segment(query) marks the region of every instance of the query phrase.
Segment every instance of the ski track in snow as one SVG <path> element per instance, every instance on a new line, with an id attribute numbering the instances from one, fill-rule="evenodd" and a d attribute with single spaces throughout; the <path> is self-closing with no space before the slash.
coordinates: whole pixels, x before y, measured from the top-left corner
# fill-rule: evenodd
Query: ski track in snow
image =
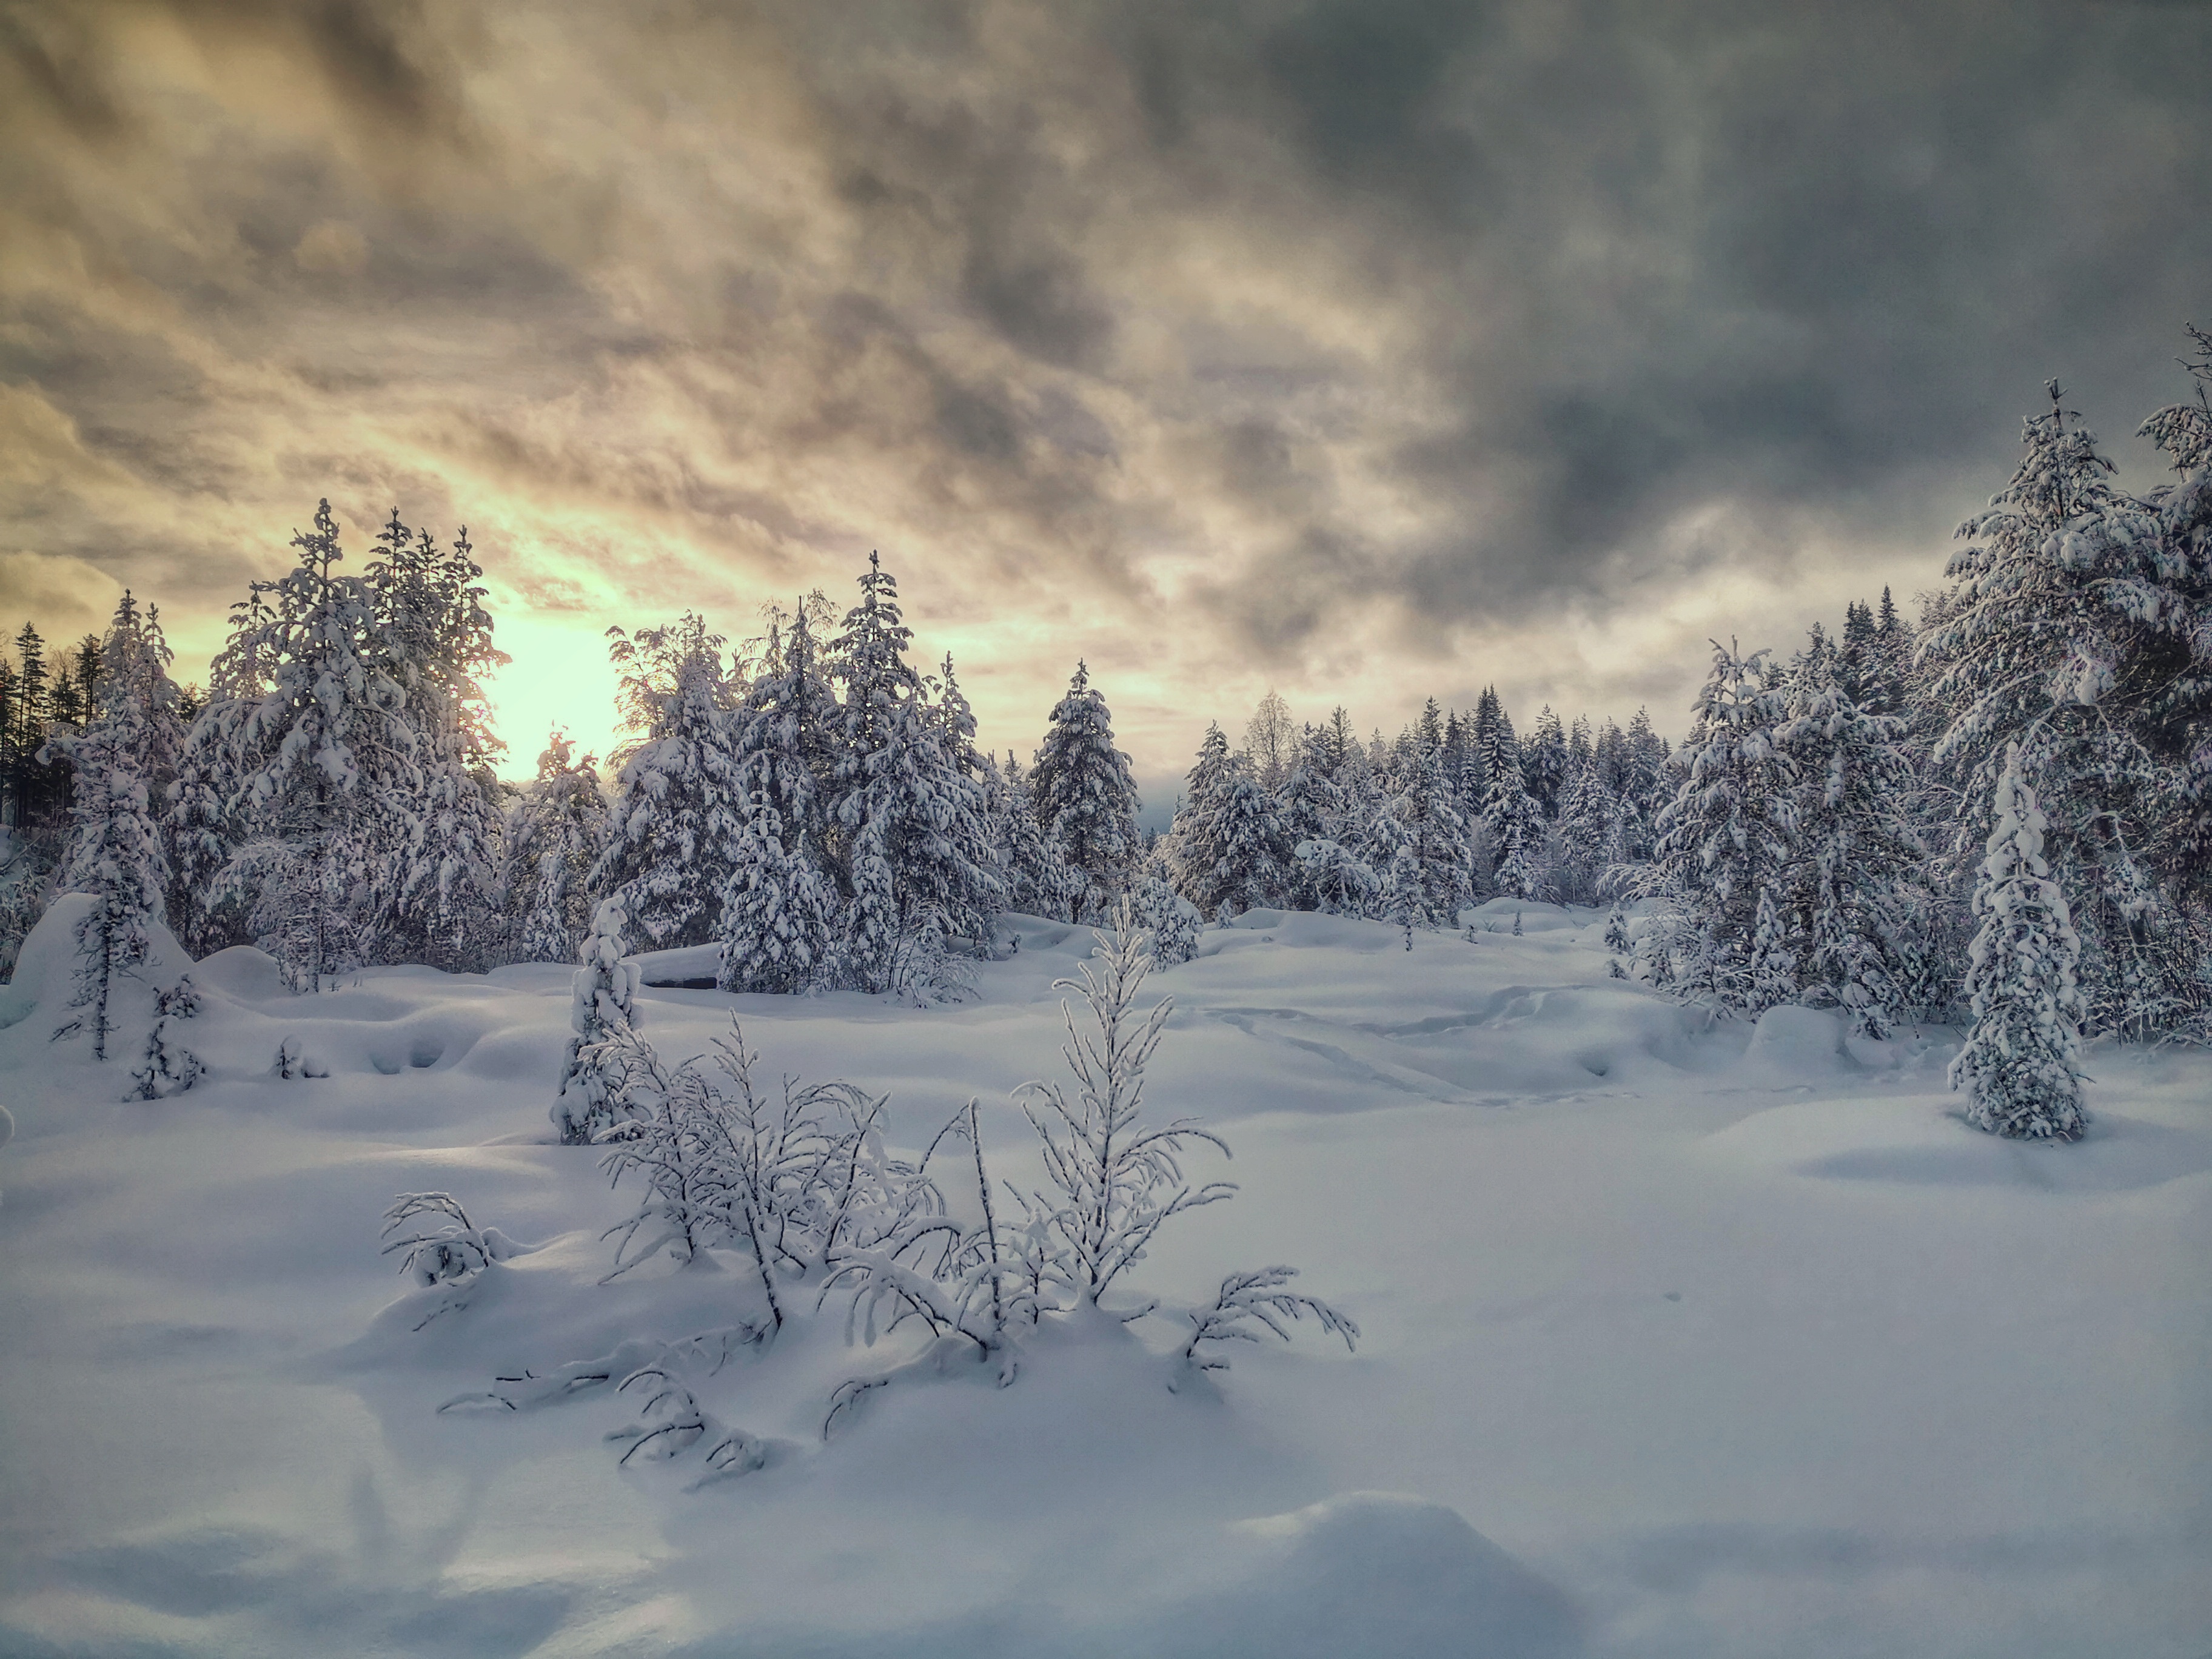
<path id="1" fill-rule="evenodd" d="M 2212 1619 L 2212 1056 L 2100 1047 L 2089 1137 L 2066 1148 L 2006 1144 L 1966 1128 L 1942 1079 L 1955 1033 L 1844 1042 L 1829 1015 L 1778 1009 L 1753 1030 L 1607 978 L 1598 915 L 1546 906 L 1484 907 L 1473 939 L 1265 911 L 1204 935 L 1200 957 L 1150 982 L 1178 1005 L 1149 1077 L 1148 1111 L 1221 1129 L 1237 1157 L 1194 1154 L 1190 1174 L 1243 1188 L 1158 1242 L 1125 1299 L 1206 1300 L 1226 1271 L 1284 1261 L 1364 1328 L 1356 1356 L 1312 1340 L 1240 1352 L 1218 1387 L 1164 1389 L 1170 1317 L 1040 1335 L 1011 1388 L 958 1364 L 901 1373 L 822 1440 L 825 1401 L 840 1380 L 886 1375 L 919 1351 L 906 1334 L 848 1348 L 838 1304 L 695 1373 L 701 1404 L 762 1439 L 763 1468 L 695 1492 L 696 1466 L 620 1465 L 601 1436 L 637 1419 L 607 1382 L 521 1411 L 484 1399 L 495 1376 L 636 1353 L 744 1316 L 749 1281 L 726 1267 L 643 1268 L 609 1285 L 604 1230 L 626 1212 L 588 1152 L 552 1145 L 545 1114 L 566 1036 L 568 970 L 532 964 L 478 977 L 377 969 L 321 998 L 289 997 L 258 953 L 234 950 L 192 969 L 206 1011 L 179 1029 L 213 1074 L 181 1097 L 122 1103 L 152 988 L 127 993 L 117 1059 L 47 1040 L 67 992 L 64 900 L 0 995 L 0 1653 L 16 1656 L 353 1655 L 1242 1656 L 2136 1656 L 2204 1659 Z M 767 1071 L 889 1091 L 893 1144 L 917 1151 L 972 1093 L 996 1174 L 1036 1179 L 1013 1087 L 1060 1073 L 1059 999 L 1089 932 L 1019 918 L 1020 951 L 981 969 L 975 1001 L 925 1012 L 858 996 L 732 998 L 684 987 L 690 960 L 659 963 L 639 1001 L 642 1031 L 672 1061 L 704 1051 L 735 1008 Z M 434 1188 L 523 1246 L 441 1314 L 378 1255 L 378 1218 L 395 1193 Z M 974 1202 L 957 1174 L 933 1165 L 956 1210 Z M 312 1076 L 271 1074 L 288 1037 Z"/>

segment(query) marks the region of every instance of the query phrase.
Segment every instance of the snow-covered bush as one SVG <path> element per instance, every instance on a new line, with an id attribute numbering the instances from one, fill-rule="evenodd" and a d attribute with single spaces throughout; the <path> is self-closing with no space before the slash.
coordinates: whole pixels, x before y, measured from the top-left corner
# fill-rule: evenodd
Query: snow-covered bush
<path id="1" fill-rule="evenodd" d="M 677 1455 L 705 1448 L 708 1477 L 762 1468 L 774 1445 L 714 1421 L 686 1380 L 708 1351 L 764 1347 L 785 1325 L 843 1297 L 846 1337 L 872 1345 L 909 1326 L 927 1334 L 921 1350 L 884 1372 L 846 1379 L 829 1397 L 824 1437 L 859 1401 L 898 1378 L 993 1364 L 1000 1387 L 1015 1380 L 1026 1337 L 1046 1321 L 1127 1322 L 1158 1310 L 1151 1300 L 1124 1309 L 1101 1306 L 1174 1218 L 1233 1195 L 1231 1183 L 1187 1180 L 1182 1159 L 1202 1143 L 1228 1155 L 1226 1143 L 1187 1118 L 1149 1123 L 1144 1115 L 1145 1072 L 1172 1006 L 1138 1007 L 1139 991 L 1152 964 L 1134 904 L 1125 896 L 1079 977 L 1058 984 L 1080 994 L 1088 1021 L 1064 1005 L 1070 1085 L 1033 1081 L 1017 1094 L 1037 1138 L 1046 1179 L 1026 1191 L 1011 1187 L 1018 1212 L 1005 1213 L 982 1143 L 978 1103 L 969 1100 L 915 1165 L 890 1155 L 881 1135 L 885 1100 L 843 1082 L 763 1087 L 737 1022 L 713 1053 L 668 1068 L 625 1018 L 585 1048 L 585 1071 L 605 1080 L 609 1121 L 595 1135 L 611 1178 L 642 1188 L 635 1211 L 613 1228 L 612 1279 L 664 1255 L 686 1265 L 721 1256 L 745 1264 L 758 1290 L 757 1315 L 679 1344 L 629 1340 L 602 1358 L 499 1378 L 500 1387 L 446 1404 L 521 1411 L 609 1385 L 644 1394 L 643 1420 L 611 1435 L 637 1451 Z M 1172 1390 L 1197 1373 L 1225 1369 L 1218 1344 L 1290 1334 L 1304 1318 L 1352 1345 L 1357 1325 L 1323 1302 L 1285 1288 L 1294 1270 L 1278 1266 L 1228 1276 L 1210 1307 L 1176 1310 L 1190 1329 L 1165 1381 Z M 417 1194 L 393 1210 L 394 1224 L 435 1209 L 448 1224 L 399 1243 L 425 1253 L 422 1283 L 467 1283 L 500 1257 L 494 1234 L 477 1235 L 450 1199 Z M 981 1219 L 957 1220 L 926 1167 L 947 1140 L 965 1140 L 972 1156 Z"/>
<path id="2" fill-rule="evenodd" d="M 625 1030 L 620 1038 L 642 1051 L 637 1076 L 647 1092 L 635 1110 L 599 1134 L 608 1149 L 604 1166 L 617 1182 L 634 1176 L 646 1188 L 638 1209 L 607 1235 L 618 1239 L 612 1279 L 664 1250 L 686 1261 L 713 1248 L 735 1250 L 752 1262 L 773 1329 L 786 1322 L 778 1279 L 831 1267 L 846 1253 L 887 1249 L 902 1255 L 943 1210 L 934 1189 L 909 1166 L 886 1155 L 878 1126 L 884 1102 L 842 1081 L 802 1085 L 787 1078 L 774 1097 L 755 1085 L 757 1060 L 733 1016 L 729 1036 L 716 1041 L 711 1066 L 696 1057 L 665 1072 L 635 1033 Z"/>
<path id="3" fill-rule="evenodd" d="M 444 1313 L 466 1308 L 469 1298 L 464 1292 L 492 1267 L 518 1253 L 516 1245 L 496 1228 L 477 1228 L 459 1202 L 444 1192 L 400 1194 L 385 1214 L 383 1255 L 405 1250 L 400 1267 L 420 1289 L 441 1288 L 447 1293 L 413 1326 L 418 1331 Z M 412 1222 L 416 1230 L 396 1239 L 392 1236 Z"/>

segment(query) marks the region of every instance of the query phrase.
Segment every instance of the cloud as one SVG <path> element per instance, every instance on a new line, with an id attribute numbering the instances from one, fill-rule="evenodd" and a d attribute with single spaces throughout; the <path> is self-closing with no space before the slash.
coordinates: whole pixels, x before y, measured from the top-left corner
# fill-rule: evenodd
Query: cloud
<path id="1" fill-rule="evenodd" d="M 326 493 L 349 524 L 468 522 L 501 603 L 586 649 L 594 626 L 698 605 L 724 614 L 819 585 L 841 596 L 869 547 L 892 561 L 925 646 L 954 645 L 993 739 L 1028 744 L 1075 655 L 1088 654 L 1148 769 L 1178 768 L 1210 714 L 1237 721 L 1272 682 L 1304 714 L 1344 700 L 1367 725 L 1497 682 L 1516 696 L 1619 714 L 1693 683 L 1708 632 L 1801 626 L 1810 603 L 1936 583 L 1950 526 L 2003 481 L 2023 410 L 2055 372 L 2115 439 L 2180 388 L 2170 359 L 2212 266 L 2212 167 L 2194 67 L 2212 46 L 2212 7 L 1882 3 L 1849 10 L 1556 0 L 1204 0 L 1087 9 L 1012 0 L 888 0 L 855 10 L 765 0 L 697 7 L 58 1 L 0 14 L 0 542 L 153 588 L 181 639 L 210 647 L 226 606 Z"/>
<path id="2" fill-rule="evenodd" d="M 359 273 L 368 263 L 368 244 L 360 229 L 343 220 L 319 220 L 303 232 L 293 250 L 294 261 L 304 270 L 329 274 L 352 275 Z"/>

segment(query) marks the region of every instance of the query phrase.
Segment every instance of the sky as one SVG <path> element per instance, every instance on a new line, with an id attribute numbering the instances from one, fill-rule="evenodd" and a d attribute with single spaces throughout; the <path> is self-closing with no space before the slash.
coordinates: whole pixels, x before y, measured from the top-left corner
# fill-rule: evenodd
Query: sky
<path id="1" fill-rule="evenodd" d="M 2136 424 L 2185 392 L 2184 322 L 2212 323 L 2212 4 L 2142 0 L 1809 5 L 1621 0 L 822 3 L 0 0 L 0 623 L 67 639 L 100 624 L 123 585 L 159 605 L 185 678 L 200 678 L 250 580 L 276 576 L 325 495 L 358 556 L 388 512 L 475 545 L 511 665 L 492 685 L 511 771 L 527 775 L 552 721 L 604 750 L 614 716 L 602 633 L 698 611 L 734 639 L 811 587 L 846 603 L 872 548 L 897 578 L 921 654 L 953 653 L 989 745 L 1030 751 L 1079 657 L 1106 694 L 1148 797 L 1171 792 L 1211 718 L 1235 732 L 1271 686 L 1307 720 L 1341 702 L 1362 726 L 1395 731 L 1428 696 L 1462 708 L 1491 683 L 1524 725 L 1540 705 L 1680 731 L 1713 636 L 1787 649 L 1851 599 L 1938 587 L 1954 526 L 2005 483 L 2045 378 L 2057 375 L 2136 488 L 2157 481 Z"/>

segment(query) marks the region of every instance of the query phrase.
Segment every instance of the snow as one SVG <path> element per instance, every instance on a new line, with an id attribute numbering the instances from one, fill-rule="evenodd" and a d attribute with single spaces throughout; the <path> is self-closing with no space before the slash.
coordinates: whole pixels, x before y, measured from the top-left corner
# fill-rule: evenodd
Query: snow
<path id="1" fill-rule="evenodd" d="M 569 1029 L 570 969 L 364 970 L 324 995 L 290 995 L 269 957 L 234 948 L 191 969 L 203 1011 L 173 1025 L 212 1073 L 185 1095 L 125 1103 L 130 1062 L 49 1039 L 70 995 L 71 898 L 35 929 L 0 1004 L 0 1087 L 15 1128 L 0 1162 L 0 1651 L 11 1655 L 327 1655 L 1269 1656 L 2136 1656 L 2201 1659 L 2212 1630 L 2212 1058 L 2099 1043 L 2085 1054 L 2090 1128 L 2076 1146 L 2011 1143 L 1968 1128 L 1943 1075 L 1958 1034 L 1905 1027 L 1881 1042 L 1793 1006 L 1723 1021 L 1607 975 L 1603 911 L 1493 901 L 1465 935 L 1260 909 L 1200 935 L 1199 957 L 1146 982 L 1176 1000 L 1146 1094 L 1152 1115 L 1198 1117 L 1236 1152 L 1191 1152 L 1190 1175 L 1242 1188 L 1165 1231 L 1129 1277 L 1130 1301 L 1207 1302 L 1224 1273 L 1280 1261 L 1360 1325 L 1360 1342 L 1237 1345 L 1232 1369 L 1169 1391 L 1178 1321 L 1070 1321 L 1039 1333 L 1012 1386 L 902 1332 L 848 1348 L 840 1304 L 687 1378 L 705 1413 L 755 1437 L 761 1468 L 699 1486 L 699 1460 L 617 1462 L 638 1403 L 604 1388 L 515 1412 L 484 1400 L 497 1381 L 732 1326 L 750 1305 L 737 1267 L 642 1268 L 609 1285 L 606 1230 L 637 1204 L 547 1121 Z M 690 961 L 651 963 L 637 1024 L 671 1063 L 703 1051 L 736 1010 L 765 1071 L 890 1091 L 890 1146 L 912 1158 L 971 1094 L 994 1170 L 1036 1178 L 1012 1087 L 1064 1075 L 1056 979 L 1083 959 L 1089 930 L 1011 916 L 1018 951 L 978 968 L 971 1000 L 926 1011 L 852 993 L 781 998 L 682 988 Z M 397 1194 L 437 1192 L 508 1249 L 463 1284 L 410 1285 L 378 1238 Z M 832 1389 L 896 1373 L 835 1426 L 820 1432 Z M 114 1053 L 136 1054 L 152 991 L 126 1006 Z M 275 1075 L 287 1037 L 310 1075 Z"/>

